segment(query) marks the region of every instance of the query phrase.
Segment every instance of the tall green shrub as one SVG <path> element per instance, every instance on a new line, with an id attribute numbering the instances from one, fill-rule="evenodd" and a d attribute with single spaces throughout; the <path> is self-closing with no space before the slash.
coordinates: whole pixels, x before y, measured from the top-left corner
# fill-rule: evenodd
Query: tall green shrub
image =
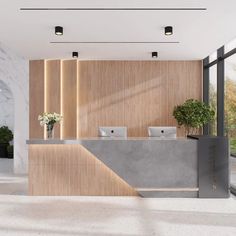
<path id="1" fill-rule="evenodd" d="M 184 104 L 180 105 L 174 107 L 173 115 L 177 121 L 179 126 L 184 126 L 186 131 L 186 134 L 195 134 L 199 128 L 213 120 L 214 118 L 215 113 L 213 109 L 209 106 L 203 102 L 193 99 L 189 99 L 184 102 Z"/>

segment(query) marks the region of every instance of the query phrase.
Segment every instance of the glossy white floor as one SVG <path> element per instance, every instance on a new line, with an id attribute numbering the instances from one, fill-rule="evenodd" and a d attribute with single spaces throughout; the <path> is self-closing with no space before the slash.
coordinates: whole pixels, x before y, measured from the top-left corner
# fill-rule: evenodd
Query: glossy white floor
<path id="1" fill-rule="evenodd" d="M 0 158 L 0 194 L 21 195 L 27 195 L 27 176 L 25 175 L 14 175 L 13 172 L 13 160 L 11 159 Z"/>
<path id="2" fill-rule="evenodd" d="M 11 235 L 21 236 L 35 235 L 66 236 L 70 235 L 75 236 L 80 235 L 84 236 L 88 235 L 93 236 L 134 236 L 145 235 L 150 236 L 154 235 L 161 236 L 214 236 L 236 236 L 236 198 L 232 197 L 229 199 L 147 199 L 128 197 L 32 197 L 20 195 L 26 193 L 27 178 L 24 176 L 15 176 L 9 173 L 2 173 L 0 177 L 0 236 Z M 9 168 L 9 163 L 4 163 L 0 161 L 1 170 L 5 164 Z"/>

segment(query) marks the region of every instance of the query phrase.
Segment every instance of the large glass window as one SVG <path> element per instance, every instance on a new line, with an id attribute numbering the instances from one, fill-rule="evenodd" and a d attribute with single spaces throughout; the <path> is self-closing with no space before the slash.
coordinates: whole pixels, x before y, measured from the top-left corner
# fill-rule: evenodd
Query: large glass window
<path id="1" fill-rule="evenodd" d="M 217 135 L 217 68 L 215 64 L 214 66 L 210 67 L 209 74 L 209 105 L 213 108 L 215 112 L 215 116 L 213 121 L 211 122 L 209 131 L 211 135 Z"/>
<path id="2" fill-rule="evenodd" d="M 214 53 L 205 59 L 210 63 L 203 65 L 205 66 L 204 77 L 207 81 L 206 85 L 207 89 L 203 91 L 209 92 L 203 97 L 207 98 L 207 103 L 209 98 L 209 104 L 215 111 L 216 115 L 214 120 L 209 127 L 209 132 L 207 128 L 204 134 L 218 135 L 222 135 L 224 132 L 224 135 L 228 136 L 230 143 L 230 148 L 231 178 L 231 192 L 236 193 L 236 51 L 235 53 L 236 45 L 236 39 L 218 50 L 218 54 Z M 217 131 L 217 122 L 219 122 L 218 125 L 218 134 Z M 217 80 L 220 83 L 217 87 Z M 209 90 L 208 90 L 208 81 L 209 83 Z M 217 109 L 218 113 L 219 117 L 217 117 Z M 222 73 L 224 70 L 224 74 Z"/>
<path id="3" fill-rule="evenodd" d="M 225 133 L 229 138 L 230 140 L 231 154 L 236 156 L 236 54 L 233 55 L 225 59 L 225 97 L 224 101 L 225 107 Z"/>

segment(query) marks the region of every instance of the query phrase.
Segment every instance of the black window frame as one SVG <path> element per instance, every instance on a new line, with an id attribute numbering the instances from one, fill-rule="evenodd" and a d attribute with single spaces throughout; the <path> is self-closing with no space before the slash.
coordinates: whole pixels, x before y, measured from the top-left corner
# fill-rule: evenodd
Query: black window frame
<path id="1" fill-rule="evenodd" d="M 223 46 L 217 50 L 217 59 L 211 62 L 209 62 L 209 56 L 204 59 L 203 62 L 203 101 L 207 104 L 209 104 L 209 94 L 210 72 L 210 68 L 215 65 L 217 66 L 217 136 L 225 136 L 224 132 L 225 124 L 224 120 L 225 114 L 224 108 L 225 88 L 225 59 L 235 54 L 236 54 L 236 48 L 233 49 L 226 53 L 224 52 L 225 50 L 224 46 Z M 210 129 L 209 124 L 204 126 L 203 130 L 203 134 L 205 135 L 209 135 L 210 133 Z M 232 193 L 236 195 L 236 189 L 234 185 L 231 185 L 230 189 Z M 235 155 L 230 154 L 230 155 L 235 157 Z"/>
<path id="2" fill-rule="evenodd" d="M 224 118 L 225 114 L 224 109 L 224 101 L 225 73 L 225 59 L 235 54 L 236 54 L 236 48 L 235 48 L 230 51 L 226 53 L 225 54 L 224 45 L 217 50 L 217 59 L 216 59 L 211 62 L 209 62 L 209 56 L 204 59 L 203 62 L 203 101 L 207 104 L 209 104 L 209 94 L 210 72 L 210 68 L 215 65 L 217 66 L 217 136 L 225 136 L 224 133 L 224 123 L 225 125 Z M 209 125 L 205 125 L 203 129 L 203 134 L 205 135 L 209 135 L 210 133 L 209 129 Z"/>

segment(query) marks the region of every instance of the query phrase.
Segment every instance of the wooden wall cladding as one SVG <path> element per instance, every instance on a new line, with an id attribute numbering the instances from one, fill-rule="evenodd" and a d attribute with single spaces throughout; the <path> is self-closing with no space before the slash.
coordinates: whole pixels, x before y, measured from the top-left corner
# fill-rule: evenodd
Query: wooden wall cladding
<path id="1" fill-rule="evenodd" d="M 50 113 L 55 112 L 60 114 L 61 112 L 61 105 L 60 101 L 61 97 L 61 71 L 60 64 L 61 64 L 60 60 L 50 60 L 46 61 L 46 75 L 45 79 L 46 87 L 45 85 L 46 91 L 45 90 L 46 96 L 45 95 L 46 100 L 46 104 L 45 111 Z M 60 138 L 60 126 L 59 124 L 55 124 L 54 131 L 54 137 L 56 138 Z"/>
<path id="2" fill-rule="evenodd" d="M 59 195 L 79 195 L 102 196 L 138 196 L 137 192 L 105 165 L 80 145 L 29 145 L 29 195 L 44 195 L 48 196 Z"/>
<path id="3" fill-rule="evenodd" d="M 78 105 L 80 115 L 78 116 L 80 126 L 79 133 L 79 137 L 92 137 L 97 136 L 98 126 L 128 126 L 128 136 L 147 136 L 147 126 L 176 126 L 176 122 L 172 115 L 173 109 L 175 105 L 183 103 L 186 99 L 191 98 L 202 99 L 202 65 L 201 61 L 114 61 L 84 61 L 80 62 L 79 81 L 80 85 L 78 94 L 80 103 Z M 185 131 L 178 129 L 178 136 L 183 136 Z"/>
<path id="4" fill-rule="evenodd" d="M 73 138 L 71 139 L 76 138 L 77 134 L 77 68 L 77 60 L 69 60 L 65 61 L 62 61 L 62 114 L 63 118 L 62 127 L 62 138 L 66 139 Z"/>
<path id="5" fill-rule="evenodd" d="M 42 127 L 40 125 L 38 119 L 38 115 L 44 112 L 44 102 L 45 104 L 44 95 L 44 88 L 45 84 L 44 81 L 44 77 L 45 65 L 44 60 L 36 60 L 34 61 L 30 61 L 29 66 L 29 72 L 30 70 L 29 77 L 29 127 L 29 135 L 30 139 L 35 138 L 43 138 L 44 136 L 44 131 Z"/>
<path id="6" fill-rule="evenodd" d="M 125 110 L 124 114 L 125 120 L 125 124 L 128 128 L 128 132 L 129 136 L 148 136 L 147 127 L 150 126 L 154 126 L 158 124 L 164 126 L 168 124 L 167 120 L 168 116 L 166 108 L 168 107 L 167 99 L 166 96 L 167 92 L 167 88 L 168 74 L 167 75 L 168 68 L 167 63 L 145 62 L 126 62 L 124 68 L 124 77 L 125 87 L 124 102 Z"/>
<path id="7" fill-rule="evenodd" d="M 82 137 L 90 136 L 96 137 L 98 134 L 97 126 L 124 126 L 124 89 L 125 91 L 124 82 L 124 71 L 124 62 L 113 62 L 111 61 L 107 62 L 92 61 L 90 62 L 80 62 L 79 81 L 79 90 L 78 94 L 80 103 L 79 104 L 79 111 L 80 115 L 79 117 L 80 131 L 79 136 Z"/>
<path id="8" fill-rule="evenodd" d="M 64 118 L 61 127 L 61 138 L 92 137 L 97 136 L 97 131 L 99 126 L 128 126 L 128 136 L 147 136 L 147 126 L 176 126 L 176 122 L 172 115 L 173 109 L 175 105 L 183 103 L 188 98 L 202 99 L 202 61 L 90 61 L 64 60 L 60 62 L 56 60 L 54 61 L 47 61 L 47 109 L 56 108 L 51 111 L 58 111 L 60 100 L 61 112 Z M 43 72 L 41 71 L 32 79 L 31 83 L 39 83 L 40 97 L 44 93 L 42 81 L 38 82 L 38 77 L 43 76 Z M 38 61 L 31 61 L 31 78 L 39 70 L 43 70 L 43 67 L 39 67 Z M 32 114 L 36 114 L 41 113 L 42 107 L 41 103 L 36 111 L 32 105 Z M 35 137 L 41 137 L 42 134 L 38 130 L 32 131 Z M 184 130 L 178 129 L 178 136 L 184 136 Z M 31 127 L 38 126 L 30 117 Z M 40 101 L 32 99 L 31 103 L 36 104 Z M 34 88 L 31 88 L 31 93 L 34 94 Z M 56 136 L 60 135 L 58 130 Z M 58 81 L 59 76 L 61 81 Z"/>

